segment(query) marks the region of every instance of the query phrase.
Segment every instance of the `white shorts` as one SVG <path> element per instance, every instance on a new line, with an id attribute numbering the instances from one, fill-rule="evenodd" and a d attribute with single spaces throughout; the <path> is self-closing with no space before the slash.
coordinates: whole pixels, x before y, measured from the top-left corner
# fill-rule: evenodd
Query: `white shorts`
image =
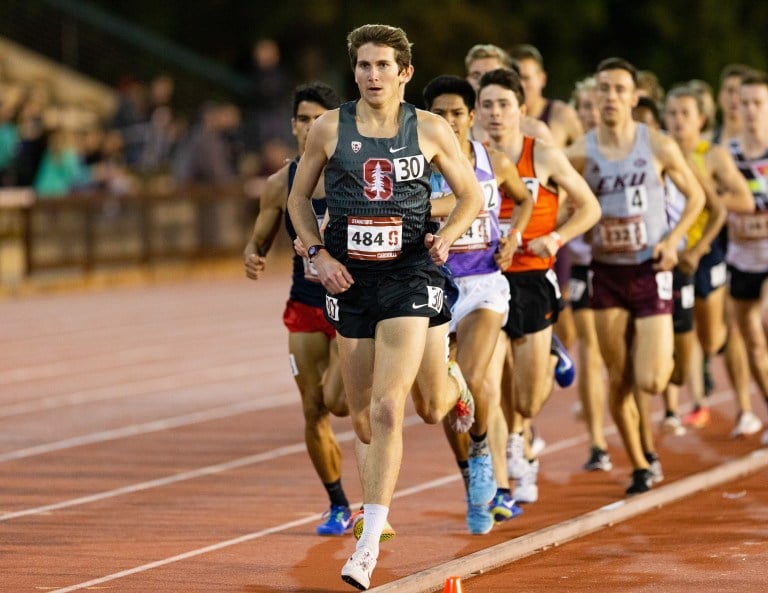
<path id="1" fill-rule="evenodd" d="M 499 271 L 488 274 L 473 275 L 455 278 L 455 282 L 459 289 L 459 296 L 451 312 L 452 316 L 449 332 L 456 332 L 459 322 L 470 313 L 479 309 L 489 309 L 503 315 L 500 328 L 506 324 L 509 307 L 510 292 L 508 280 Z"/>

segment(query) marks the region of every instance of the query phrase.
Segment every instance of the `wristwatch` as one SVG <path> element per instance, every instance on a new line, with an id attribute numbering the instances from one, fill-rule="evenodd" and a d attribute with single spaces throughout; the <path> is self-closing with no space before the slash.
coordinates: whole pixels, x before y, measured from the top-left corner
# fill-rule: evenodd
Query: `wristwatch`
<path id="1" fill-rule="evenodd" d="M 311 260 L 318 254 L 321 249 L 326 249 L 324 245 L 322 244 L 316 244 L 318 245 L 313 245 L 308 248 L 307 251 L 307 255 L 309 260 Z"/>

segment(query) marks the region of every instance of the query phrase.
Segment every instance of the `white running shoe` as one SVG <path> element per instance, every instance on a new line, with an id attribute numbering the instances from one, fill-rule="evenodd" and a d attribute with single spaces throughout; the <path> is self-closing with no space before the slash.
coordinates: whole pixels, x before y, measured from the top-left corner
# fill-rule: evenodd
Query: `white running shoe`
<path id="1" fill-rule="evenodd" d="M 662 429 L 665 433 L 676 436 L 681 436 L 685 435 L 687 431 L 680 418 L 676 414 L 671 416 L 666 416 L 662 422 Z"/>
<path id="2" fill-rule="evenodd" d="M 513 493 L 513 498 L 520 503 L 535 503 L 538 499 L 538 488 L 537 483 L 539 467 L 539 461 L 537 459 L 530 462 L 526 462 L 528 467 L 526 472 L 518 479 L 518 484 Z"/>
<path id="3" fill-rule="evenodd" d="M 509 437 L 507 443 L 507 467 L 509 479 L 516 480 L 521 478 L 528 470 L 528 462 L 525 457 L 524 448 L 524 438 L 522 434 L 512 433 Z"/>
<path id="4" fill-rule="evenodd" d="M 731 438 L 737 438 L 741 436 L 745 436 L 754 434 L 760 431 L 764 427 L 761 421 L 752 411 L 745 411 L 740 414 L 736 425 L 730 434 Z"/>
<path id="5" fill-rule="evenodd" d="M 532 456 L 537 457 L 541 454 L 546 446 L 546 441 L 542 438 L 536 434 L 531 441 L 530 446 Z"/>
<path id="6" fill-rule="evenodd" d="M 341 576 L 343 580 L 360 590 L 367 590 L 370 585 L 370 579 L 377 560 L 373 553 L 367 548 L 363 547 L 353 553 L 344 566 L 341 572 Z"/>

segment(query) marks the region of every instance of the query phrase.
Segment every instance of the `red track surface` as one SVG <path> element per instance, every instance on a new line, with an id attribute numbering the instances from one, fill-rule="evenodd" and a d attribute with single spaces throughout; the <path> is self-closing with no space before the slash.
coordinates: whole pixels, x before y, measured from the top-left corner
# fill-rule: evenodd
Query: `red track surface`
<path id="1" fill-rule="evenodd" d="M 353 591 L 338 575 L 354 544 L 353 537 L 322 539 L 313 533 L 327 500 L 305 452 L 299 399 L 289 372 L 281 315 L 288 288 L 286 267 L 280 264 L 259 283 L 233 278 L 32 297 L 0 303 L 0 590 L 12 592 L 107 590 L 126 592 L 214 592 Z M 465 592 L 700 592 L 705 586 L 720 592 L 765 590 L 768 573 L 768 482 L 765 470 L 741 480 L 701 493 L 571 543 L 542 552 L 496 571 L 464 580 Z M 440 428 L 422 425 L 409 408 L 404 462 L 390 518 L 399 535 L 383 547 L 372 585 L 383 584 L 621 500 L 630 473 L 615 430 L 609 432 L 615 467 L 611 473 L 587 474 L 579 470 L 588 453 L 584 427 L 570 415 L 576 392 L 570 389 L 555 392 L 536 425 L 548 444 L 542 459 L 539 501 L 514 520 L 481 537 L 466 534 L 462 485 Z M 759 446 L 759 435 L 738 441 L 729 440 L 734 408 L 720 361 L 715 361 L 716 390 L 713 422 L 708 428 L 679 437 L 658 437 L 667 482 L 745 455 Z M 356 504 L 360 499 L 348 419 L 334 420 L 344 453 L 344 487 Z M 765 419 L 765 407 L 755 395 L 755 409 Z"/>

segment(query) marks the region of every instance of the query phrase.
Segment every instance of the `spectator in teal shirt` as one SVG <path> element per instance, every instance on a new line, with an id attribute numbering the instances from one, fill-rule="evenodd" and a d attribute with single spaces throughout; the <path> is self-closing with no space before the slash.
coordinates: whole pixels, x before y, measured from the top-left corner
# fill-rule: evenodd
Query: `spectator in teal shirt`
<path id="1" fill-rule="evenodd" d="M 91 170 L 84 162 L 76 147 L 72 133 L 60 130 L 53 133 L 50 137 L 48 147 L 45 152 L 34 180 L 34 188 L 38 196 L 42 198 L 49 198 L 65 196 L 74 190 L 88 185 L 92 180 Z"/>

